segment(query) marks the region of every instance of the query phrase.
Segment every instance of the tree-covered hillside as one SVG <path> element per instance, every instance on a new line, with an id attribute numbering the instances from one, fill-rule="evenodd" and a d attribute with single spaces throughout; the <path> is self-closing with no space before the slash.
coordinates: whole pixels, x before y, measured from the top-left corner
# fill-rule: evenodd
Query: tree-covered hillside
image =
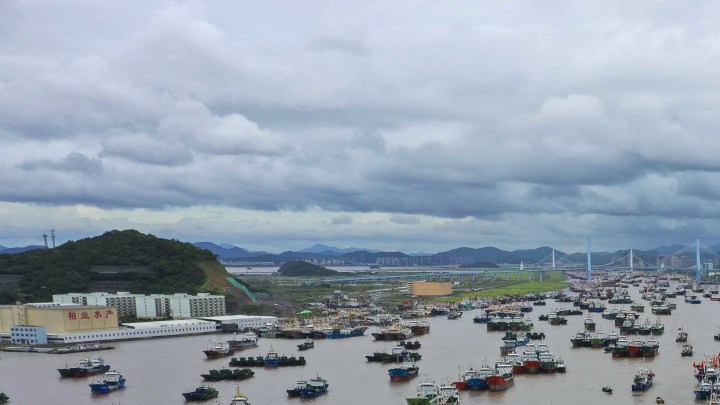
<path id="1" fill-rule="evenodd" d="M 318 276 L 335 275 L 339 272 L 320 266 L 299 260 L 286 263 L 277 270 L 278 274 L 285 276 Z"/>
<path id="2" fill-rule="evenodd" d="M 132 230 L 119 231 L 114 230 L 97 237 L 68 242 L 53 249 L 35 250 L 17 254 L 0 254 L 0 275 L 23 275 L 18 285 L 10 288 L 6 283 L 0 294 L 0 305 L 18 301 L 27 302 L 50 301 L 53 294 L 73 292 L 89 292 L 92 282 L 105 281 L 109 282 L 120 281 L 131 282 L 131 293 L 170 293 L 183 292 L 195 294 L 207 279 L 199 264 L 206 262 L 217 262 L 213 252 L 200 249 L 188 243 L 158 238 Z M 149 271 L 114 274 L 102 274 L 90 271 L 92 266 L 136 266 L 149 267 Z"/>

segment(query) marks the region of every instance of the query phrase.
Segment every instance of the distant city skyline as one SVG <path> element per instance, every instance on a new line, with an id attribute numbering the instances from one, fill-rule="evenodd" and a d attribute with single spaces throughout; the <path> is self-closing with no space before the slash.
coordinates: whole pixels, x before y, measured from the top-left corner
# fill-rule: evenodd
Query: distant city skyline
<path id="1" fill-rule="evenodd" d="M 183 241 L 211 241 L 271 252 L 301 249 L 316 243 L 410 252 L 437 252 L 459 247 L 494 246 L 506 250 L 552 246 L 564 251 L 583 251 L 587 235 L 593 238 L 593 250 L 648 249 L 672 243 L 691 244 L 699 237 L 707 246 L 720 242 L 720 114 L 719 3 L 714 1 L 629 3 L 624 1 L 526 2 L 452 0 L 445 2 L 297 2 L 173 1 L 78 2 L 63 0 L 50 2 L 0 1 L 0 151 L 0 245 L 11 247 L 42 243 L 42 233 L 55 228 L 58 244 L 125 228 Z"/>

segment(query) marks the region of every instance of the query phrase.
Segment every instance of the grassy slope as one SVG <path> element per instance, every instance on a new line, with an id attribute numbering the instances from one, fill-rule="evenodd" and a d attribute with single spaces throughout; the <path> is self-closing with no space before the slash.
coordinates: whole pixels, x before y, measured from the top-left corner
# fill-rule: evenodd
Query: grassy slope
<path id="1" fill-rule="evenodd" d="M 230 276 L 229 274 L 224 266 L 218 262 L 207 261 L 199 264 L 199 265 L 204 272 L 207 278 L 205 283 L 202 285 L 201 290 L 208 292 L 213 292 L 224 295 L 228 289 L 237 291 L 237 293 L 243 293 L 229 282 L 225 279 Z"/>
<path id="2" fill-rule="evenodd" d="M 558 272 L 546 272 L 544 278 L 544 282 L 537 281 L 533 282 L 527 281 L 528 276 L 527 273 L 521 273 L 520 278 L 525 281 L 507 280 L 500 280 L 489 283 L 486 288 L 478 291 L 466 292 L 460 292 L 450 297 L 440 299 L 440 301 L 451 302 L 458 301 L 467 298 L 479 298 L 505 296 L 518 296 L 542 292 L 555 291 L 568 287 L 568 282 L 563 274 Z M 539 277 L 535 274 L 535 278 Z"/>

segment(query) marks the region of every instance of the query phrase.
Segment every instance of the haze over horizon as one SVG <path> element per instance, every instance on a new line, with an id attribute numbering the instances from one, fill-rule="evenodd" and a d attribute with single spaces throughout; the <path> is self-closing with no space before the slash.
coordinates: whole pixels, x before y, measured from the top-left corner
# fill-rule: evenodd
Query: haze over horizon
<path id="1" fill-rule="evenodd" d="M 42 245 L 42 233 L 55 228 L 59 243 L 99 235 L 111 229 L 130 229 L 189 242 L 210 241 L 271 252 L 305 248 L 316 243 L 408 252 L 438 252 L 460 247 L 494 246 L 506 250 L 551 246 L 563 251 L 583 249 L 587 235 L 593 238 L 593 250 L 648 249 L 676 243 L 714 245 L 720 240 L 720 143 L 717 138 L 720 71 L 720 2 L 628 2 L 618 1 L 556 2 L 458 1 L 282 2 L 240 3 L 232 1 L 10 1 L 0 2 L 0 165 L 0 246 Z"/>

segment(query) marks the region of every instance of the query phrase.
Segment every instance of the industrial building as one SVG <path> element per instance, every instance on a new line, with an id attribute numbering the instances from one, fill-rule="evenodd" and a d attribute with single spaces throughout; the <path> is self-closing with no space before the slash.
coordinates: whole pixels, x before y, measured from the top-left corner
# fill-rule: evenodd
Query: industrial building
<path id="1" fill-rule="evenodd" d="M 435 282 L 419 281 L 417 282 L 412 282 L 408 283 L 409 291 L 410 294 L 416 296 L 443 296 L 452 294 L 452 287 L 450 282 Z"/>
<path id="2" fill-rule="evenodd" d="M 235 315 L 228 315 L 226 316 L 205 317 L 199 318 L 203 320 L 215 322 L 220 330 L 227 332 L 246 331 L 250 329 L 254 329 L 263 327 L 269 324 L 276 324 L 279 318 L 272 316 Z"/>
<path id="3" fill-rule="evenodd" d="M 38 304 L 10 305 L 0 306 L 0 339 L 9 341 L 14 344 L 61 344 L 126 340 L 213 333 L 221 329 L 219 323 L 215 321 L 192 319 L 165 321 L 130 323 L 119 326 L 116 308 L 104 306 L 50 303 L 40 303 Z"/>
<path id="4" fill-rule="evenodd" d="M 53 302 L 64 304 L 95 305 L 111 306 L 116 308 L 120 317 L 157 318 L 171 317 L 176 318 L 194 318 L 212 316 L 221 316 L 226 314 L 225 305 L 225 297 L 206 293 L 199 293 L 195 296 L 183 293 L 178 293 L 170 295 L 158 294 L 147 295 L 139 294 L 131 294 L 127 292 L 110 293 L 104 292 L 96 292 L 94 293 L 74 293 L 53 295 Z"/>

